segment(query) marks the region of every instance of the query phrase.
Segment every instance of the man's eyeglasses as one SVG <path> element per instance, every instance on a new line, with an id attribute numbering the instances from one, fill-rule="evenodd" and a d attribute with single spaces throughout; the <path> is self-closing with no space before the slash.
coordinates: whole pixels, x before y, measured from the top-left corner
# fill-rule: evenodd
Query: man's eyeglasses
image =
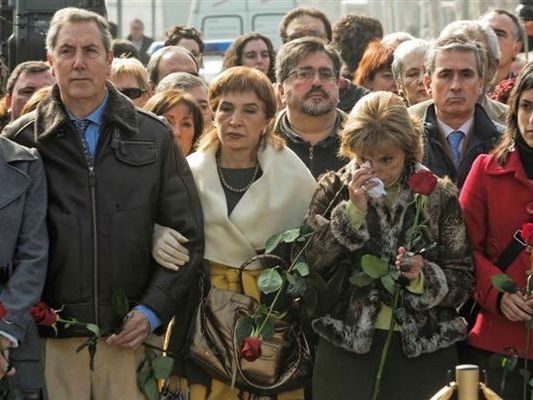
<path id="1" fill-rule="evenodd" d="M 316 70 L 313 68 L 299 68 L 294 70 L 289 73 L 287 77 L 295 76 L 299 80 L 301 80 L 309 82 L 315 79 L 318 73 L 319 80 L 332 82 L 337 80 L 337 75 L 332 69 L 323 67 Z"/>
<path id="2" fill-rule="evenodd" d="M 123 88 L 118 90 L 120 91 L 120 92 L 132 100 L 138 99 L 140 97 L 146 92 L 146 89 L 136 88 Z"/>

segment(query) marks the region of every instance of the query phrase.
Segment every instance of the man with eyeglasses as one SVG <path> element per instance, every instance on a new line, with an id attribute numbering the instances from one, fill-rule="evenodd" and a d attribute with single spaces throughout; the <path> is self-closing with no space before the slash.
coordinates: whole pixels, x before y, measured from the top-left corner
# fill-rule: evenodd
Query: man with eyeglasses
<path id="1" fill-rule="evenodd" d="M 49 65 L 42 61 L 28 61 L 20 64 L 13 70 L 7 82 L 6 107 L 9 108 L 11 121 L 15 120 L 19 117 L 24 106 L 33 94 L 40 88 L 53 85 L 55 81 Z"/>
<path id="2" fill-rule="evenodd" d="M 341 63 L 340 58 L 336 51 L 326 45 L 318 38 L 306 37 L 289 42 L 282 46 L 278 54 L 276 64 L 276 76 L 282 100 L 286 103 L 286 108 L 280 111 L 277 116 L 275 128 L 276 132 L 286 140 L 287 144 L 305 163 L 316 178 L 323 173 L 330 170 L 338 170 L 348 161 L 337 154 L 340 143 L 338 135 L 348 115 L 336 108 L 339 99 L 338 90 L 338 82 Z"/>

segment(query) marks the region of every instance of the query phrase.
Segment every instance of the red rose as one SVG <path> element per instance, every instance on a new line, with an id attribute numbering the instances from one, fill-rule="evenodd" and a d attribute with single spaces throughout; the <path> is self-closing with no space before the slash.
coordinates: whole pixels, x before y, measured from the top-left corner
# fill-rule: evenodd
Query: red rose
<path id="1" fill-rule="evenodd" d="M 6 310 L 4 305 L 0 301 L 0 319 L 4 319 L 4 318 L 6 314 Z"/>
<path id="2" fill-rule="evenodd" d="M 437 178 L 434 174 L 429 171 L 425 170 L 421 170 L 411 175 L 408 181 L 408 186 L 414 193 L 418 193 L 424 195 L 430 195 L 433 191 L 437 183 Z"/>
<path id="3" fill-rule="evenodd" d="M 521 230 L 521 236 L 524 241 L 530 246 L 533 246 L 533 223 L 526 223 L 522 225 Z"/>
<path id="4" fill-rule="evenodd" d="M 261 348 L 262 344 L 262 340 L 259 338 L 250 336 L 243 339 L 241 343 L 241 350 L 240 348 L 241 357 L 248 361 L 252 362 L 261 356 L 262 352 Z"/>
<path id="5" fill-rule="evenodd" d="M 59 318 L 55 310 L 50 307 L 44 302 L 35 303 L 31 308 L 30 312 L 33 318 L 38 324 L 46 326 L 53 326 Z"/>

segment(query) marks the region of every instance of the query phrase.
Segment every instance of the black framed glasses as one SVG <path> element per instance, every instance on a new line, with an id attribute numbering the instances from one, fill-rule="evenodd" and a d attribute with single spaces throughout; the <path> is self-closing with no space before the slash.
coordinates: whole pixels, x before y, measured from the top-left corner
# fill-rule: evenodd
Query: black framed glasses
<path id="1" fill-rule="evenodd" d="M 140 97 L 146 92 L 146 89 L 136 88 L 130 87 L 132 88 L 123 88 L 119 89 L 120 92 L 132 100 L 138 99 Z"/>

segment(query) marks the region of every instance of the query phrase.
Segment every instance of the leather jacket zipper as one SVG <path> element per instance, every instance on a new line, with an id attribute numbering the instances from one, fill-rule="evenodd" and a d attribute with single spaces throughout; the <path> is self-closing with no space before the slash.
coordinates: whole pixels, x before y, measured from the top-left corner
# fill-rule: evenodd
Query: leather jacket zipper
<path id="1" fill-rule="evenodd" d="M 91 198 L 91 215 L 92 219 L 93 239 L 93 250 L 94 292 L 94 301 L 95 323 L 98 324 L 99 322 L 98 297 L 98 249 L 97 226 L 96 203 L 96 193 L 95 182 L 96 180 L 94 168 L 94 160 L 89 159 L 89 186 Z"/>
<path id="2" fill-rule="evenodd" d="M 98 294 L 98 245 L 97 232 L 96 193 L 96 178 L 94 164 L 94 159 L 95 155 L 91 155 L 89 151 L 88 144 L 83 136 L 78 135 L 82 145 L 83 153 L 87 162 L 88 172 L 88 183 L 90 192 L 91 210 L 92 235 L 93 237 L 93 276 L 94 282 L 93 286 L 94 294 L 94 313 L 95 323 L 99 325 Z"/>

